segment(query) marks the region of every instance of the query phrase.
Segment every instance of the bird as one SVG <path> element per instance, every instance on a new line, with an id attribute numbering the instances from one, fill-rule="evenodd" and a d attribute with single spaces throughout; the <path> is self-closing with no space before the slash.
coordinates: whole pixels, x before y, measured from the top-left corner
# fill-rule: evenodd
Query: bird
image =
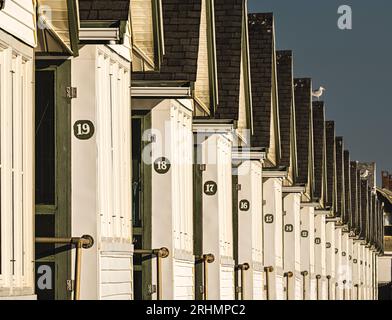
<path id="1" fill-rule="evenodd" d="M 368 178 L 370 174 L 369 170 L 366 169 L 361 172 L 361 177 L 362 179 L 366 179 Z"/>
<path id="2" fill-rule="evenodd" d="M 320 86 L 321 87 L 317 90 L 315 90 L 312 92 L 312 96 L 315 97 L 319 100 L 320 100 L 320 97 L 325 93 L 323 92 L 327 90 L 324 87 Z"/>

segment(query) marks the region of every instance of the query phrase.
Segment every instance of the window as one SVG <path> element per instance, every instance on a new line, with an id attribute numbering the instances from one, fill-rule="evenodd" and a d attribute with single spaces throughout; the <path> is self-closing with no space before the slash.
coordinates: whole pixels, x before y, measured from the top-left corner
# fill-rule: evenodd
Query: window
<path id="1" fill-rule="evenodd" d="M 33 152 L 33 120 L 32 65 L 32 61 L 6 47 L 0 47 L 0 103 L 1 107 L 0 120 L 1 137 L 0 142 L 0 162 L 1 208 L 0 213 L 1 241 L 0 259 L 1 263 L 0 274 L 0 287 L 15 288 L 32 288 L 33 273 L 32 262 L 33 244 L 32 223 L 33 219 L 32 188 L 33 169 L 31 165 Z"/>

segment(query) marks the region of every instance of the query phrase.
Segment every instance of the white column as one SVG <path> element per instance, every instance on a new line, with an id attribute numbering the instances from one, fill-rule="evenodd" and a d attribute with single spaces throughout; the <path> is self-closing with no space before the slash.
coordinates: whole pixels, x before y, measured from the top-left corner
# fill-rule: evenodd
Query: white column
<path id="1" fill-rule="evenodd" d="M 273 267 L 273 271 L 266 273 L 266 277 L 268 277 L 268 296 L 270 300 L 284 300 L 283 257 L 283 246 L 282 242 L 283 238 L 282 229 L 283 231 L 282 194 L 282 178 L 266 178 L 263 182 L 263 191 L 264 205 L 263 209 L 264 221 L 264 267 Z"/>
<path id="2" fill-rule="evenodd" d="M 301 193 L 285 193 L 283 199 L 284 212 L 283 217 L 284 253 L 284 270 L 286 293 L 288 300 L 300 300 L 302 297 L 301 261 L 300 246 L 301 240 L 300 211 Z"/>
<path id="3" fill-rule="evenodd" d="M 212 300 L 233 300 L 235 297 L 235 292 L 233 246 L 232 191 L 232 156 L 231 152 L 232 144 L 231 138 L 227 135 L 219 134 L 213 134 L 202 144 L 203 154 L 203 162 L 207 166 L 202 178 L 203 190 L 203 248 L 204 252 L 215 256 L 215 262 L 208 266 L 209 271 L 208 290 L 208 298 Z"/>
<path id="4" fill-rule="evenodd" d="M 251 269 L 244 271 L 245 279 L 244 284 L 240 283 L 243 295 L 242 299 L 247 300 L 264 300 L 264 285 L 263 254 L 263 229 L 262 200 L 262 163 L 259 161 L 245 161 L 238 169 L 238 182 L 241 187 L 238 194 L 238 263 L 243 264 L 248 263 Z"/>
<path id="5" fill-rule="evenodd" d="M 335 299 L 338 300 L 343 300 L 343 280 L 344 280 L 342 275 L 344 271 L 342 267 L 342 232 L 341 228 L 335 228 L 335 270 L 336 274 L 335 291 Z"/>
<path id="6" fill-rule="evenodd" d="M 327 293 L 326 286 L 326 218 L 325 214 L 317 214 L 316 210 L 315 221 L 315 266 L 316 288 L 316 299 L 318 296 L 318 300 L 326 300 Z"/>
<path id="7" fill-rule="evenodd" d="M 335 276 L 336 276 L 335 267 L 335 260 L 336 256 L 335 251 L 336 246 L 335 245 L 335 222 L 328 222 L 326 225 L 326 265 L 327 283 L 328 289 L 327 287 L 327 292 L 329 292 L 329 300 L 335 300 L 335 285 L 336 281 Z"/>
<path id="8" fill-rule="evenodd" d="M 301 218 L 301 238 L 300 243 L 301 265 L 302 287 L 302 291 L 305 291 L 305 294 L 302 292 L 301 298 L 305 300 L 311 300 L 315 299 L 314 289 L 312 292 L 312 280 L 310 280 L 314 278 L 315 267 L 314 232 L 315 228 L 314 217 L 314 208 L 307 206 L 301 206 L 300 216 Z"/>

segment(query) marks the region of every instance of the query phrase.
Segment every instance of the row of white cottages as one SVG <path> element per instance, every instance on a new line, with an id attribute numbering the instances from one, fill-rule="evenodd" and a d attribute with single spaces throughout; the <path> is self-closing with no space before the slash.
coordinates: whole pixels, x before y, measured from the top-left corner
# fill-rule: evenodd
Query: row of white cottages
<path id="1" fill-rule="evenodd" d="M 342 139 L 335 137 L 334 123 L 325 121 L 323 102 L 311 103 L 311 79 L 293 79 L 292 52 L 275 50 L 273 14 L 247 14 L 247 0 L 128 0 L 124 1 L 56 0 L 0 0 L 0 124 L 1 140 L 0 299 L 159 299 L 336 300 L 377 299 L 377 257 L 382 251 L 382 209 L 372 189 L 375 185 L 374 168 L 350 161 L 348 152 L 344 152 Z"/>

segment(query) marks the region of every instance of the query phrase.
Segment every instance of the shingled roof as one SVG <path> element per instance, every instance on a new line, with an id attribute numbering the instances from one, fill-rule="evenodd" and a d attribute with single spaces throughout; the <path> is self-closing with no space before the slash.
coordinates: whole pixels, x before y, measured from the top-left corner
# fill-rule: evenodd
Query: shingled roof
<path id="1" fill-rule="evenodd" d="M 326 202 L 326 206 L 335 209 L 336 203 L 336 153 L 335 130 L 335 122 L 331 121 L 326 121 L 326 135 L 327 169 L 327 189 Z"/>
<path id="2" fill-rule="evenodd" d="M 197 75 L 197 69 L 199 45 L 200 26 L 201 16 L 201 0 L 162 0 L 165 47 L 165 54 L 162 62 L 160 71 L 156 72 L 132 72 L 132 81 L 142 80 L 149 81 L 164 81 L 195 82 Z M 108 4 L 112 1 L 106 1 Z"/>
<path id="3" fill-rule="evenodd" d="M 295 129 L 293 121 L 295 118 L 294 110 L 293 70 L 293 60 L 292 51 L 277 51 L 277 67 L 279 111 L 280 129 L 281 147 L 282 151 L 280 165 L 288 168 L 291 164 L 292 149 L 292 138 L 291 134 Z"/>
<path id="4" fill-rule="evenodd" d="M 79 0 L 79 12 L 81 21 L 127 21 L 129 17 L 130 0 L 113 0 L 109 1 L 105 0 Z"/>
<path id="5" fill-rule="evenodd" d="M 326 167 L 325 161 L 326 157 L 326 140 L 325 117 L 325 111 L 324 102 L 318 101 L 313 103 L 313 128 L 314 150 L 314 169 L 315 173 L 314 184 L 314 197 L 321 199 L 324 195 L 324 179 Z"/>
<path id="6" fill-rule="evenodd" d="M 255 147 L 269 148 L 271 139 L 272 103 L 273 77 L 272 77 L 274 65 L 275 46 L 274 35 L 274 19 L 272 13 L 249 14 L 249 40 L 250 52 L 253 105 L 254 134 L 252 138 L 252 145 Z"/>
<path id="7" fill-rule="evenodd" d="M 242 37 L 243 16 L 245 7 L 244 0 L 215 0 L 215 15 L 216 45 L 218 88 L 219 102 L 215 114 L 215 118 L 220 119 L 228 119 L 239 120 L 239 101 L 240 91 L 241 69 Z"/>
<path id="8" fill-rule="evenodd" d="M 369 207 L 369 195 L 368 180 L 361 180 L 361 212 L 359 224 L 360 228 L 359 233 L 359 235 L 362 240 L 366 239 L 366 225 Z"/>
<path id="9" fill-rule="evenodd" d="M 313 163 L 310 163 L 310 159 L 313 159 L 313 151 L 310 147 L 311 143 L 313 146 L 313 141 L 311 141 L 313 127 L 312 114 L 312 100 L 311 96 L 312 88 L 311 79 L 307 78 L 294 80 L 295 94 L 296 118 L 297 140 L 298 166 L 298 184 L 306 184 L 310 183 L 309 170 L 314 168 Z"/>
<path id="10" fill-rule="evenodd" d="M 344 152 L 344 183 L 344 190 L 345 200 L 344 205 L 345 203 L 345 208 L 344 212 L 343 219 L 344 224 L 349 224 L 352 213 L 351 206 L 351 180 L 350 159 L 350 153 L 347 149 Z"/>
<path id="11" fill-rule="evenodd" d="M 350 169 L 351 191 L 351 212 L 349 224 L 351 230 L 354 231 L 356 226 L 357 216 L 359 212 L 360 206 L 359 207 L 360 196 L 358 182 L 358 162 L 356 161 L 351 161 L 350 164 Z"/>
<path id="12" fill-rule="evenodd" d="M 344 177 L 344 147 L 343 138 L 341 137 L 336 137 L 336 173 L 337 181 L 336 179 L 337 185 L 337 202 L 336 213 L 338 217 L 344 217 L 345 203 Z"/>

